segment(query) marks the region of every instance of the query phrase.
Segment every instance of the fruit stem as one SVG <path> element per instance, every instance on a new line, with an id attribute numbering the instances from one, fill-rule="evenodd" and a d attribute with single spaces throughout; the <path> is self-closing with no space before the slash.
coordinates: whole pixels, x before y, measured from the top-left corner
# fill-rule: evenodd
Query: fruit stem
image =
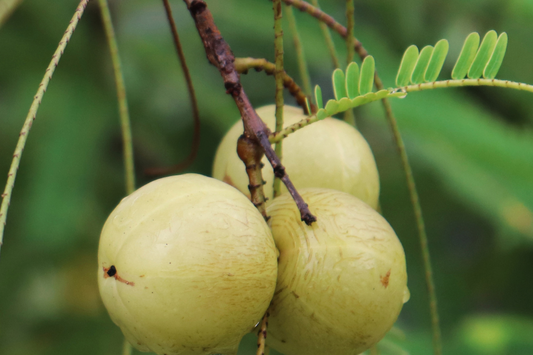
<path id="1" fill-rule="evenodd" d="M 282 5 L 281 0 L 273 0 L 274 26 L 275 66 L 275 99 L 276 107 L 275 111 L 276 123 L 275 131 L 278 132 L 283 129 L 283 109 L 284 105 L 283 90 L 284 57 L 282 18 Z M 274 197 L 280 196 L 281 186 L 281 179 L 275 176 L 273 188 Z M 280 141 L 275 144 L 275 152 L 280 161 L 282 161 L 282 147 L 283 141 Z"/>
<path id="2" fill-rule="evenodd" d="M 101 12 L 101 16 L 105 31 L 113 65 L 119 109 L 119 113 L 121 126 L 123 146 L 123 153 L 125 168 L 126 194 L 130 195 L 135 189 L 135 179 L 133 150 L 131 126 L 124 80 L 118 48 L 109 8 L 107 0 L 99 0 L 99 5 Z"/>
<path id="3" fill-rule="evenodd" d="M 213 17 L 204 0 L 184 0 L 191 15 L 194 20 L 208 59 L 219 71 L 224 81 L 224 85 L 228 94 L 232 96 L 241 114 L 244 126 L 244 135 L 248 138 L 256 140 L 261 146 L 274 171 L 275 176 L 282 179 L 287 187 L 300 210 L 301 218 L 309 225 L 317 219 L 310 212 L 307 206 L 300 195 L 296 190 L 285 173 L 285 169 L 272 148 L 269 139 L 270 132 L 264 123 L 259 117 L 252 106 L 241 84 L 239 75 L 235 69 L 234 62 L 234 57 L 230 47 L 224 40 L 214 21 Z M 260 161 L 255 161 L 258 166 Z"/>
<path id="4" fill-rule="evenodd" d="M 18 169 L 20 164 L 21 157 L 30 131 L 45 92 L 56 68 L 73 33 L 77 25 L 83 14 L 89 0 L 81 0 L 63 36 L 60 41 L 58 46 L 52 57 L 52 59 L 46 70 L 33 101 L 20 133 L 11 164 L 5 189 L 2 195 L 3 200 L 0 209 L 0 249 L 3 243 L 3 236 L 5 228 L 7 215 Z"/>

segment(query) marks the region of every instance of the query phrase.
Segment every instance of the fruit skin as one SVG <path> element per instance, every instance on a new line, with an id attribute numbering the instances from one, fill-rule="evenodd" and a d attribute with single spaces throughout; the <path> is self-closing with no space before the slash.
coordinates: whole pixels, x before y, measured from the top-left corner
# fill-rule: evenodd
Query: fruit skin
<path id="1" fill-rule="evenodd" d="M 372 152 L 365 139 L 355 128 L 344 122 L 333 118 L 327 118 L 321 121 L 311 124 L 291 134 L 283 140 L 283 153 L 282 161 L 296 189 L 311 187 L 329 188 L 346 192 L 359 198 L 375 209 L 377 208 L 379 195 L 379 176 Z M 236 151 L 237 139 L 243 132 L 242 121 L 238 121 L 227 133 L 218 147 L 213 168 L 213 177 L 233 185 L 249 197 L 248 178 L 242 162 L 238 157 Z M 301 109 L 290 106 L 284 106 L 284 128 L 306 118 Z M 273 171 L 266 158 L 263 158 L 264 167 L 262 171 L 265 184 L 265 196 L 272 198 L 273 194 Z M 268 105 L 255 110 L 272 131 L 275 127 L 275 105 Z M 286 188 L 282 185 L 282 192 L 287 192 Z"/>
<path id="2" fill-rule="evenodd" d="M 381 339 L 393 325 L 409 295 L 404 250 L 393 230 L 383 217 L 360 200 L 346 193 L 327 189 L 310 188 L 298 190 L 318 220 L 310 227 L 301 221 L 298 210 L 288 193 L 276 198 L 267 209 L 274 238 L 280 252 L 278 278 L 276 289 L 270 310 L 267 344 L 285 355 L 354 355 L 363 352 Z"/>
<path id="3" fill-rule="evenodd" d="M 232 187 L 217 180 L 199 175 L 189 174 L 160 179 L 141 188 L 122 200 L 109 217 L 102 230 L 98 255 L 98 281 L 101 297 L 113 321 L 120 327 L 128 341 L 141 351 L 152 351 L 158 354 L 235 354 L 241 338 L 259 322 L 267 308 L 273 295 L 277 274 L 277 252 L 269 228 L 261 215 L 244 195 Z M 115 266 L 116 274 L 110 271 L 110 266 Z"/>

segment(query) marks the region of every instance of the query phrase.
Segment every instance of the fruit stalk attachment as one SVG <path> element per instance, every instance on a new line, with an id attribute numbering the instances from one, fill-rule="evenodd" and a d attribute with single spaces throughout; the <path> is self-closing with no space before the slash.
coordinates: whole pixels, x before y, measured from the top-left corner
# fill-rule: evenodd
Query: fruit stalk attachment
<path id="1" fill-rule="evenodd" d="M 206 2 L 202 0 L 184 0 L 196 26 L 203 43 L 209 62 L 217 68 L 223 78 L 225 87 L 228 94 L 232 96 L 240 112 L 244 125 L 244 135 L 249 138 L 255 140 L 260 144 L 266 155 L 276 175 L 283 181 L 300 210 L 301 218 L 305 223 L 309 225 L 316 220 L 309 210 L 307 205 L 294 187 L 285 171 L 285 169 L 276 155 L 269 142 L 269 130 L 261 120 L 252 106 L 240 82 L 240 77 L 234 66 L 234 56 L 229 46 L 223 38 L 215 23 L 211 13 L 207 6 Z"/>

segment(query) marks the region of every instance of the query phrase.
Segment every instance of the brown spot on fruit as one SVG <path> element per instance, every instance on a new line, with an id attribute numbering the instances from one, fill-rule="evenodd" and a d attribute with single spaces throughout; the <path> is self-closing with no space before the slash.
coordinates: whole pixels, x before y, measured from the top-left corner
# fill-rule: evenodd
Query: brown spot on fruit
<path id="1" fill-rule="evenodd" d="M 124 279 L 118 275 L 116 267 L 113 264 L 110 268 L 103 267 L 104 274 L 104 278 L 113 277 L 118 281 L 127 284 L 125 285 L 129 285 L 134 286 L 134 282 L 131 282 Z"/>
<path id="2" fill-rule="evenodd" d="M 380 276 L 381 281 L 380 279 L 382 285 L 386 288 L 388 287 L 389 282 L 390 278 L 391 270 L 389 269 L 385 276 Z"/>

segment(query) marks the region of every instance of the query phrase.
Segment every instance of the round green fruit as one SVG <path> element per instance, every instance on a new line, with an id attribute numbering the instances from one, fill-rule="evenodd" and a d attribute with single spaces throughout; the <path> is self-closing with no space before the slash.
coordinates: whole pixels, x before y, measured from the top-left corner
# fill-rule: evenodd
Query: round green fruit
<path id="1" fill-rule="evenodd" d="M 346 192 L 357 197 L 375 209 L 378 205 L 379 191 L 379 178 L 374 158 L 371 149 L 364 138 L 355 128 L 344 122 L 333 118 L 327 118 L 303 128 L 291 134 L 283 140 L 282 161 L 291 180 L 298 189 L 312 187 L 328 188 Z M 243 132 L 242 121 L 238 121 L 228 132 L 223 139 L 217 150 L 213 170 L 213 177 L 234 186 L 249 197 L 248 187 L 248 178 L 243 165 L 236 152 L 237 140 Z M 301 109 L 289 106 L 284 106 L 284 127 L 289 126 L 306 118 Z M 255 110 L 272 131 L 275 127 L 275 105 L 269 105 Z M 265 195 L 271 198 L 273 194 L 273 172 L 265 157 L 264 159 L 263 177 L 266 182 L 265 189 Z M 287 191 L 283 185 L 282 192 Z"/>
<path id="2" fill-rule="evenodd" d="M 158 354 L 177 355 L 222 353 L 235 355 L 241 338 L 259 322 L 271 301 L 277 277 L 277 251 L 269 228 L 261 215 L 247 198 L 234 188 L 217 180 L 199 175 L 190 174 L 159 179 L 141 188 L 122 200 L 106 221 L 101 234 L 98 255 L 98 281 L 101 297 L 112 319 L 121 329 L 128 341 L 141 351 L 152 351 Z"/>
<path id="3" fill-rule="evenodd" d="M 290 195 L 286 194 L 276 198 L 267 209 L 274 238 L 280 252 L 278 278 L 276 289 L 270 310 L 267 344 L 285 355 L 352 355 L 359 354 L 378 342 L 394 324 L 404 304 L 409 298 L 404 250 L 393 230 L 382 216 L 354 196 L 342 192 L 326 189 L 310 188 L 299 191 L 318 221 L 309 226 L 301 221 L 299 212 Z"/>

